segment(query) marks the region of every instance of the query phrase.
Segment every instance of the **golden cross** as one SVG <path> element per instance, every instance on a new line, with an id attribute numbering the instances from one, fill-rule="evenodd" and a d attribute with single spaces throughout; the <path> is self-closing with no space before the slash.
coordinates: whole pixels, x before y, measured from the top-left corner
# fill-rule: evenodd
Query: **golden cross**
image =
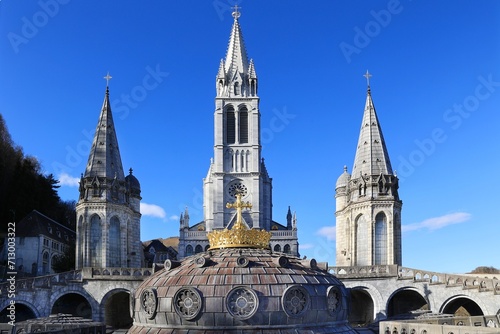
<path id="1" fill-rule="evenodd" d="M 242 209 L 245 208 L 252 208 L 252 205 L 249 201 L 245 202 L 241 201 L 241 194 L 237 192 L 236 197 L 236 202 L 232 203 L 228 203 L 226 204 L 226 208 L 233 208 L 237 210 L 237 217 L 236 222 L 233 227 L 233 229 L 244 229 L 244 226 L 242 220 Z"/>

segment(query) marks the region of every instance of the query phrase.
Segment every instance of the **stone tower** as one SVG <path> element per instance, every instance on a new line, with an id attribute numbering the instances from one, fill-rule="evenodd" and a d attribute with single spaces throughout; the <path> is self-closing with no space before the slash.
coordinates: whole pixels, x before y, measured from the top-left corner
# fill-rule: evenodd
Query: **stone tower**
<path id="1" fill-rule="evenodd" d="M 76 268 L 89 267 L 142 267 L 142 249 L 140 239 L 140 208 L 141 192 L 139 182 L 130 169 L 130 174 L 125 178 L 109 100 L 109 90 L 107 86 L 103 105 L 100 114 L 86 168 L 81 177 L 79 191 L 79 199 L 76 206 L 77 224 Z"/>
<path id="2" fill-rule="evenodd" d="M 382 132 L 372 99 L 369 81 L 367 95 L 352 175 L 347 172 L 347 167 L 344 167 L 344 173 L 337 179 L 336 187 L 336 266 L 359 266 L 393 264 L 402 265 L 401 234 L 401 215 L 402 203 L 398 195 L 398 178 L 393 172 Z M 367 71 L 366 78 L 370 76 Z"/>
<path id="3" fill-rule="evenodd" d="M 209 246 L 205 232 L 232 226 L 235 221 L 235 212 L 226 207 L 226 203 L 235 201 L 237 192 L 241 194 L 244 201 L 251 203 L 252 208 L 243 213 L 244 223 L 250 228 L 274 231 L 271 244 L 276 250 L 298 255 L 298 248 L 295 218 L 291 224 L 291 213 L 287 225 L 282 225 L 272 220 L 272 181 L 266 169 L 264 160 L 261 156 L 261 137 L 258 86 L 258 79 L 253 61 L 248 59 L 239 21 L 240 14 L 236 8 L 233 14 L 234 19 L 225 60 L 221 60 L 216 79 L 216 91 L 214 121 L 214 157 L 211 161 L 207 175 L 203 182 L 204 221 L 192 227 L 188 226 L 189 217 L 185 211 L 180 224 L 179 256 L 181 257 L 206 250 Z"/>

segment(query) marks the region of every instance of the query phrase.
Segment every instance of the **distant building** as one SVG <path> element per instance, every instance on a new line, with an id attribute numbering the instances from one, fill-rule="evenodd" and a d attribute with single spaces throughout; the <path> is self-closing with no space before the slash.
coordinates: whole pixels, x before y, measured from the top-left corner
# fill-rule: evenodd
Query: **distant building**
<path id="1" fill-rule="evenodd" d="M 261 152 L 261 136 L 258 88 L 258 80 L 254 63 L 248 58 L 238 18 L 240 13 L 236 12 L 225 60 L 221 60 L 216 78 L 216 91 L 214 121 L 214 157 L 211 162 L 206 176 L 203 181 L 203 196 L 204 220 L 193 225 L 189 226 L 189 216 L 187 209 L 180 220 L 179 258 L 207 250 L 209 246 L 207 232 L 231 227 L 235 220 L 235 215 L 225 204 L 234 201 L 238 193 L 242 195 L 242 199 L 252 206 L 243 213 L 244 224 L 250 228 L 272 231 L 271 247 L 274 251 L 283 252 L 298 256 L 297 219 L 288 208 L 286 225 L 274 221 L 272 215 L 273 206 L 272 195 L 272 180 L 267 171 Z"/>
<path id="2" fill-rule="evenodd" d="M 34 210 L 16 224 L 15 270 L 8 268 L 8 271 L 13 271 L 17 272 L 19 276 L 40 276 L 54 273 L 51 267 L 55 257 L 64 255 L 70 247 L 75 247 L 75 230 L 59 223 L 37 211 Z M 8 243 L 5 239 L 4 246 L 0 251 L 0 258 L 2 262 L 6 262 L 8 258 Z"/>
<path id="3" fill-rule="evenodd" d="M 161 238 L 143 242 L 145 263 L 146 267 L 150 267 L 154 264 L 163 264 L 167 259 L 172 260 L 177 260 L 177 256 L 178 254 L 177 249 L 179 240 L 178 237 L 172 237 L 165 239 Z"/>

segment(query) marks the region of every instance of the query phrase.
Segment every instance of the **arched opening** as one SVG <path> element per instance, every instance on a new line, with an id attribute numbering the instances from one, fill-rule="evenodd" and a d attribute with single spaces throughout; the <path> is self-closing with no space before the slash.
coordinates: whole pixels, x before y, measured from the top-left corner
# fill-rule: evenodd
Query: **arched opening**
<path id="1" fill-rule="evenodd" d="M 452 314 L 455 316 L 464 316 L 468 317 L 473 316 L 480 316 L 485 315 L 477 303 L 470 299 L 466 297 L 458 297 L 453 299 L 445 304 L 443 308 L 442 313 L 447 314 Z"/>
<path id="2" fill-rule="evenodd" d="M 191 245 L 187 245 L 186 248 L 186 256 L 190 256 L 193 255 L 193 247 Z"/>
<path id="3" fill-rule="evenodd" d="M 121 244 L 120 223 L 119 218 L 115 216 L 110 219 L 109 236 L 109 266 L 114 267 L 122 267 L 121 260 L 121 255 L 122 249 Z"/>
<path id="4" fill-rule="evenodd" d="M 203 252 L 203 247 L 200 245 L 196 245 L 195 250 L 195 254 L 197 254 Z"/>
<path id="5" fill-rule="evenodd" d="M 285 244 L 283 248 L 283 252 L 287 254 L 290 254 L 291 252 L 291 248 L 289 244 Z"/>
<path id="6" fill-rule="evenodd" d="M 277 252 L 281 252 L 281 246 L 278 244 L 277 243 L 274 247 L 274 251 Z"/>
<path id="7" fill-rule="evenodd" d="M 235 142 L 236 136 L 235 127 L 236 123 L 235 118 L 235 114 L 234 109 L 230 108 L 226 113 L 226 143 L 229 144 L 234 144 Z"/>
<path id="8" fill-rule="evenodd" d="M 351 297 L 350 312 L 348 316 L 348 320 L 351 325 L 355 327 L 359 326 L 363 327 L 373 322 L 374 320 L 374 305 L 373 301 L 371 297 L 367 291 L 360 288 L 358 289 L 351 289 Z"/>
<path id="9" fill-rule="evenodd" d="M 62 296 L 56 300 L 51 310 L 51 314 L 55 314 L 59 313 L 70 314 L 88 319 L 92 319 L 92 309 L 90 304 L 85 297 L 79 294 L 75 293 L 69 293 Z"/>
<path id="10" fill-rule="evenodd" d="M 37 317 L 34 311 L 28 306 L 20 302 L 16 301 L 14 309 L 9 309 L 9 306 L 5 307 L 0 313 L 0 323 L 7 323 L 12 320 L 8 316 L 12 314 L 15 315 L 15 322 L 19 322 L 35 318 Z"/>
<path id="11" fill-rule="evenodd" d="M 130 298 L 130 294 L 125 291 L 118 291 L 109 296 L 106 301 L 104 305 L 104 313 L 105 324 L 114 328 L 115 329 L 122 329 L 129 328 L 132 324 L 133 320 L 131 317 L 129 308 Z"/>
<path id="12" fill-rule="evenodd" d="M 242 143 L 248 143 L 248 113 L 246 108 L 242 108 L 239 113 L 239 142 Z"/>
<path id="13" fill-rule="evenodd" d="M 388 318 L 392 318 L 403 315 L 408 314 L 412 312 L 419 311 L 429 311 L 429 306 L 427 302 L 423 296 L 416 291 L 412 290 L 400 290 L 395 293 L 390 299 L 388 303 L 387 310 L 387 314 Z"/>
<path id="14" fill-rule="evenodd" d="M 375 225 L 374 256 L 374 265 L 382 265 L 387 264 L 387 221 L 386 216 L 382 211 L 376 215 L 375 220 Z"/>
<path id="15" fill-rule="evenodd" d="M 360 266 L 371 265 L 371 256 L 370 252 L 371 248 L 371 244 L 369 240 L 369 228 L 368 223 L 363 215 L 357 217 L 355 225 L 356 227 L 356 254 L 355 261 L 354 265 Z"/>
<path id="16" fill-rule="evenodd" d="M 102 246 L 102 242 L 101 235 L 102 237 L 101 224 L 101 218 L 97 215 L 92 215 L 90 223 L 90 244 L 89 242 L 90 250 L 90 267 L 102 267 L 101 262 Z"/>

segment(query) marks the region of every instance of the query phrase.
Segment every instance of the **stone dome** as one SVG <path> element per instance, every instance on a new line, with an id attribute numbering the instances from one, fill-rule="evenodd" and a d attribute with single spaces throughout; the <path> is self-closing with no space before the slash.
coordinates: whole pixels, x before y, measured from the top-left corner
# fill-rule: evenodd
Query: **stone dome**
<path id="1" fill-rule="evenodd" d="M 131 314 L 135 322 L 128 333 L 262 333 L 329 333 L 357 333 L 348 325 L 348 295 L 345 287 L 335 276 L 320 268 L 314 259 L 305 260 L 282 253 L 274 253 L 267 249 L 257 248 L 228 248 L 213 250 L 187 257 L 180 262 L 169 260 L 149 278 L 145 280 L 131 296 Z"/>
<path id="2" fill-rule="evenodd" d="M 350 175 L 347 171 L 347 166 L 344 166 L 344 170 L 342 174 L 339 177 L 336 182 L 336 189 L 347 186 L 350 179 Z"/>
<path id="3" fill-rule="evenodd" d="M 132 173 L 132 169 L 129 170 L 129 176 L 128 174 L 125 178 L 126 184 L 131 193 L 136 195 L 140 195 L 141 191 L 141 189 L 140 184 L 138 180 Z"/>

